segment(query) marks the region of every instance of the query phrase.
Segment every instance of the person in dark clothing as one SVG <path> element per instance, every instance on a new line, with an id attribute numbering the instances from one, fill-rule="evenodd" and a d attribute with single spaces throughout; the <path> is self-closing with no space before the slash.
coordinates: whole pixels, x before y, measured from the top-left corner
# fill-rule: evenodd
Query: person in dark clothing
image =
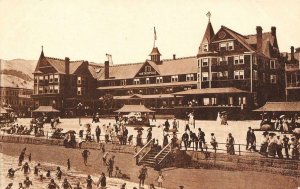
<path id="1" fill-rule="evenodd" d="M 32 181 L 29 180 L 29 176 L 28 178 L 27 176 L 23 183 L 27 189 L 28 188 L 30 187 L 30 184 L 32 187 Z"/>
<path id="2" fill-rule="evenodd" d="M 28 157 L 28 161 L 31 162 L 32 158 L 31 152 Z"/>
<path id="3" fill-rule="evenodd" d="M 70 160 L 69 158 L 67 161 L 67 167 L 69 171 L 71 167 Z"/>
<path id="4" fill-rule="evenodd" d="M 147 173 L 147 169 L 145 165 L 143 167 L 139 172 L 139 176 L 138 177 L 140 181 L 139 182 L 139 187 L 143 187 L 144 186 L 144 182 L 148 174 Z"/>
<path id="5" fill-rule="evenodd" d="M 128 136 L 128 130 L 125 126 L 123 133 L 123 143 L 121 144 L 126 145 Z"/>
<path id="6" fill-rule="evenodd" d="M 54 179 L 51 179 L 51 180 L 47 187 L 49 189 L 59 189 L 60 188 L 54 181 Z"/>
<path id="7" fill-rule="evenodd" d="M 185 129 L 185 131 L 189 130 L 190 132 L 190 129 L 189 124 L 186 124 Z"/>
<path id="8" fill-rule="evenodd" d="M 90 151 L 86 149 L 84 151 L 83 149 L 82 155 L 84 160 L 84 164 L 87 165 L 88 156 L 90 155 Z"/>
<path id="9" fill-rule="evenodd" d="M 72 186 L 71 185 L 66 178 L 65 178 L 62 184 L 62 188 L 65 189 L 72 189 Z"/>
<path id="10" fill-rule="evenodd" d="M 49 177 L 47 178 L 51 177 L 51 173 L 49 169 L 46 174 L 46 177 Z"/>
<path id="11" fill-rule="evenodd" d="M 105 173 L 102 172 L 101 177 L 100 177 L 98 182 L 97 185 L 98 187 L 101 186 L 101 188 L 106 188 L 106 178 Z"/>
<path id="12" fill-rule="evenodd" d="M 40 164 L 39 162 L 34 168 L 34 174 L 37 175 L 39 174 Z"/>
<path id="13" fill-rule="evenodd" d="M 168 131 L 170 127 L 170 122 L 169 124 L 168 118 L 165 122 L 165 127 L 166 131 Z"/>
<path id="14" fill-rule="evenodd" d="M 201 128 L 198 128 L 198 136 L 199 146 L 199 150 L 200 148 L 202 152 L 203 150 L 203 146 L 205 143 L 205 134 L 202 130 L 201 132 Z"/>
<path id="15" fill-rule="evenodd" d="M 112 176 L 114 165 L 114 156 L 113 156 L 109 159 L 107 167 L 108 166 L 107 168 L 108 170 L 109 177 L 113 177 Z"/>
<path id="16" fill-rule="evenodd" d="M 20 168 L 13 170 L 15 169 L 11 168 L 8 170 L 8 174 L 7 175 L 9 178 L 13 178 L 16 171 L 20 169 Z"/>
<path id="17" fill-rule="evenodd" d="M 23 169 L 25 175 L 26 174 L 27 174 L 31 171 L 29 166 L 27 162 L 22 166 L 21 172 Z"/>
<path id="18" fill-rule="evenodd" d="M 149 142 L 152 138 L 152 128 L 149 128 L 148 131 L 147 138 L 147 142 Z"/>
<path id="19" fill-rule="evenodd" d="M 251 132 L 251 127 L 248 127 L 248 129 L 246 139 L 246 150 L 249 150 L 249 146 L 251 138 L 252 133 Z M 251 148 L 251 145 L 250 146 Z"/>
<path id="20" fill-rule="evenodd" d="M 246 142 L 251 145 L 250 146 L 248 149 L 248 150 L 252 151 L 250 150 L 256 151 L 256 137 L 254 133 L 254 131 L 252 128 L 250 131 L 250 135 L 248 139 L 249 141 Z"/>
<path id="21" fill-rule="evenodd" d="M 279 158 L 282 159 L 283 157 L 282 150 L 283 146 L 282 141 L 280 138 L 280 136 L 277 136 L 277 141 L 276 152 Z"/>
<path id="22" fill-rule="evenodd" d="M 99 143 L 100 142 L 100 138 L 101 130 L 99 126 L 97 126 L 95 130 L 96 138 L 97 142 Z"/>
<path id="23" fill-rule="evenodd" d="M 282 141 L 283 139 L 283 147 L 285 151 L 285 155 L 288 160 L 289 157 L 289 147 L 290 149 L 289 144 L 289 138 L 285 135 L 284 134 Z"/>
<path id="24" fill-rule="evenodd" d="M 12 189 L 13 183 L 9 183 L 5 189 Z"/>
<path id="25" fill-rule="evenodd" d="M 197 133 L 191 132 L 190 133 L 190 142 L 189 146 L 191 147 L 192 146 L 194 151 L 195 149 L 197 152 L 198 147 L 198 144 L 199 140 L 196 134 Z"/>
<path id="26" fill-rule="evenodd" d="M 87 189 L 92 189 L 93 180 L 92 179 L 90 175 L 89 174 L 86 180 L 87 184 Z"/>
<path id="27" fill-rule="evenodd" d="M 189 136 L 186 131 L 182 136 L 182 141 L 184 142 L 185 150 L 187 150 L 189 138 Z"/>
<path id="28" fill-rule="evenodd" d="M 57 179 L 59 179 L 60 180 L 62 176 L 62 172 L 60 168 L 61 167 L 57 167 L 57 170 L 56 175 Z"/>

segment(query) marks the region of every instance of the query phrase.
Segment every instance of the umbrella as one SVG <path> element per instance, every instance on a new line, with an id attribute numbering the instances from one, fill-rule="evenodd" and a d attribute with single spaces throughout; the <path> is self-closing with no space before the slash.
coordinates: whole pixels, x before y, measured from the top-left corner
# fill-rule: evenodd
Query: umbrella
<path id="1" fill-rule="evenodd" d="M 268 131 L 266 130 L 271 130 L 272 128 L 273 127 L 269 124 L 264 124 L 261 126 L 261 130 Z"/>
<path id="2" fill-rule="evenodd" d="M 135 127 L 134 130 L 144 130 L 144 128 L 142 127 Z"/>
<path id="3" fill-rule="evenodd" d="M 264 131 L 262 135 L 266 136 L 267 134 L 268 136 L 268 132 L 266 131 Z"/>
<path id="4" fill-rule="evenodd" d="M 76 134 L 76 131 L 72 130 L 70 130 L 65 133 L 71 133 Z"/>
<path id="5" fill-rule="evenodd" d="M 281 119 L 285 117 L 285 115 L 281 115 L 279 118 Z"/>
<path id="6" fill-rule="evenodd" d="M 269 136 L 275 136 L 277 134 L 273 133 L 269 133 Z"/>

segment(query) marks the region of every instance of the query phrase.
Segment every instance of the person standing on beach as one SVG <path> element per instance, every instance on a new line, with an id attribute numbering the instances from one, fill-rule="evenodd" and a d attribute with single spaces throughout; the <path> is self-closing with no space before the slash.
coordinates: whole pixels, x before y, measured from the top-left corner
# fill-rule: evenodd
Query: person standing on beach
<path id="1" fill-rule="evenodd" d="M 93 180 L 92 179 L 90 175 L 89 174 L 86 180 L 87 184 L 87 189 L 92 189 Z"/>
<path id="2" fill-rule="evenodd" d="M 147 144 L 152 138 L 152 128 L 149 128 L 148 130 L 147 139 Z"/>
<path id="3" fill-rule="evenodd" d="M 285 150 L 285 155 L 288 160 L 289 158 L 289 138 L 285 135 L 284 135 L 282 140 L 283 142 L 283 146 Z"/>
<path id="4" fill-rule="evenodd" d="M 164 180 L 164 176 L 163 176 L 161 171 L 159 171 L 159 174 L 157 178 L 158 186 L 159 187 L 161 187 L 162 189 L 163 185 L 164 184 L 162 184 L 165 179 Z"/>
<path id="5" fill-rule="evenodd" d="M 182 140 L 184 143 L 185 150 L 187 150 L 188 145 L 189 141 L 189 136 L 186 131 L 185 132 L 182 136 Z"/>
<path id="6" fill-rule="evenodd" d="M 100 188 L 99 189 L 106 189 L 106 180 L 105 173 L 102 172 L 101 176 L 98 181 L 97 186 L 98 187 Z M 100 187 L 98 186 L 100 185 Z"/>
<path id="7" fill-rule="evenodd" d="M 38 163 L 34 168 L 34 174 L 37 175 L 39 174 L 40 168 L 40 163 Z"/>
<path id="8" fill-rule="evenodd" d="M 139 187 L 143 187 L 144 186 L 144 182 L 147 176 L 147 169 L 145 165 L 144 165 L 140 171 L 139 172 L 139 177 L 138 175 L 139 181 Z"/>
<path id="9" fill-rule="evenodd" d="M 59 189 L 60 188 L 54 181 L 54 179 L 51 179 L 49 185 L 48 183 L 47 189 Z"/>
<path id="10" fill-rule="evenodd" d="M 29 188 L 31 184 L 32 187 L 32 181 L 30 181 L 28 176 L 27 176 L 23 183 L 24 183 L 25 187 L 28 188 Z"/>
<path id="11" fill-rule="evenodd" d="M 89 156 L 90 155 L 90 151 L 86 149 L 82 152 L 82 154 L 84 161 L 85 166 L 87 166 L 88 155 Z"/>
<path id="12" fill-rule="evenodd" d="M 23 162 L 25 157 L 26 147 L 21 151 L 21 152 L 19 156 L 19 165 L 22 165 L 22 161 Z"/>
<path id="13" fill-rule="evenodd" d="M 28 157 L 28 161 L 31 162 L 32 158 L 31 152 Z"/>
<path id="14" fill-rule="evenodd" d="M 17 189 L 25 189 L 22 184 L 23 183 L 19 183 L 19 188 Z"/>
<path id="15" fill-rule="evenodd" d="M 203 147 L 205 143 L 205 133 L 200 129 L 202 128 L 198 128 L 198 132 L 199 146 L 199 150 L 200 148 L 203 153 Z"/>
<path id="16" fill-rule="evenodd" d="M 97 126 L 95 130 L 96 137 L 97 141 L 98 144 L 100 141 L 101 130 L 99 126 Z"/>
<path id="17" fill-rule="evenodd" d="M 252 135 L 251 131 L 251 127 L 248 127 L 248 129 L 246 137 L 246 150 L 249 150 L 249 146 L 251 139 L 251 135 Z"/>
<path id="18" fill-rule="evenodd" d="M 29 166 L 27 162 L 22 166 L 21 172 L 23 169 L 25 175 L 26 174 L 27 174 L 31 171 Z"/>
<path id="19" fill-rule="evenodd" d="M 57 179 L 59 179 L 60 180 L 62 176 L 62 172 L 59 166 L 57 167 L 57 171 L 56 175 Z"/>
<path id="20" fill-rule="evenodd" d="M 127 128 L 125 127 L 124 126 L 123 139 L 123 145 L 126 145 L 128 136 L 128 132 L 129 133 Z"/>
<path id="21" fill-rule="evenodd" d="M 108 164 L 107 166 L 109 167 L 107 167 L 109 175 L 109 177 L 113 177 L 112 176 L 114 165 L 114 157 L 116 156 L 113 156 L 109 159 Z"/>
<path id="22" fill-rule="evenodd" d="M 71 185 L 66 178 L 65 178 L 62 184 L 62 188 L 65 189 L 72 189 L 72 186 Z"/>
<path id="23" fill-rule="evenodd" d="M 67 161 L 67 167 L 69 171 L 71 167 L 70 160 L 69 158 Z"/>

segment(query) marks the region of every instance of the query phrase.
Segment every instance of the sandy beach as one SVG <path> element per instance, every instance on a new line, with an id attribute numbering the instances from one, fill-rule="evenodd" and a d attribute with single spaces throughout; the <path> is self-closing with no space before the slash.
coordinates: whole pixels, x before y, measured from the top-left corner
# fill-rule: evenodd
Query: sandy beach
<path id="1" fill-rule="evenodd" d="M 216 170 L 198 169 L 168 168 L 163 170 L 163 174 L 165 178 L 164 187 L 172 189 L 180 188 L 178 186 L 182 185 L 189 189 L 208 188 L 243 188 L 247 189 L 258 188 L 298 188 L 300 181 L 298 178 L 259 172 L 245 171 L 230 171 Z M 83 160 L 81 154 L 82 150 L 78 149 L 69 149 L 57 146 L 37 145 L 6 143 L 1 143 L 2 149 L 2 153 L 11 156 L 18 156 L 21 150 L 25 147 L 27 148 L 27 153 L 31 153 L 33 161 L 40 162 L 45 162 L 63 166 L 66 166 L 67 159 L 69 158 L 71 162 L 71 168 L 84 174 L 98 175 L 102 172 L 106 172 L 106 167 L 103 166 L 101 161 L 102 157 L 102 153 L 97 150 L 90 150 L 91 154 L 89 158 L 87 167 L 83 164 Z M 131 154 L 121 153 L 116 154 L 110 153 L 110 155 L 115 155 L 115 165 L 120 167 L 123 173 L 129 174 L 131 178 L 130 182 L 138 183 L 138 173 L 139 167 L 135 165 L 135 161 Z M 154 183 L 157 186 L 156 180 L 158 173 L 151 168 L 148 168 L 148 177 L 146 180 L 146 184 Z"/>

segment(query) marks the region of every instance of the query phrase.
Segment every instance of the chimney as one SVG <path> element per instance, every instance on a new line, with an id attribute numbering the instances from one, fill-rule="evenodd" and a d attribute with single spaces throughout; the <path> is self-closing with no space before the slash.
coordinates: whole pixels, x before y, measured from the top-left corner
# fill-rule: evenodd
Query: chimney
<path id="1" fill-rule="evenodd" d="M 105 68 L 104 66 L 105 75 L 105 79 L 108 79 L 109 77 L 109 61 L 105 61 L 105 66 L 104 64 Z"/>
<path id="2" fill-rule="evenodd" d="M 261 26 L 257 26 L 256 28 L 257 34 L 256 33 L 257 41 L 257 50 L 258 52 L 262 52 L 262 27 Z"/>
<path id="3" fill-rule="evenodd" d="M 293 64 L 294 60 L 294 46 L 291 46 L 291 61 Z"/>
<path id="4" fill-rule="evenodd" d="M 65 73 L 68 74 L 69 74 L 70 66 L 70 61 L 69 57 L 65 57 Z"/>
<path id="5" fill-rule="evenodd" d="M 271 27 L 271 32 L 272 36 L 276 36 L 276 27 L 274 26 Z"/>
<path id="6" fill-rule="evenodd" d="M 296 48 L 295 54 L 296 53 L 300 53 L 300 47 Z"/>
<path id="7" fill-rule="evenodd" d="M 173 60 L 176 60 L 176 54 L 173 54 Z"/>

